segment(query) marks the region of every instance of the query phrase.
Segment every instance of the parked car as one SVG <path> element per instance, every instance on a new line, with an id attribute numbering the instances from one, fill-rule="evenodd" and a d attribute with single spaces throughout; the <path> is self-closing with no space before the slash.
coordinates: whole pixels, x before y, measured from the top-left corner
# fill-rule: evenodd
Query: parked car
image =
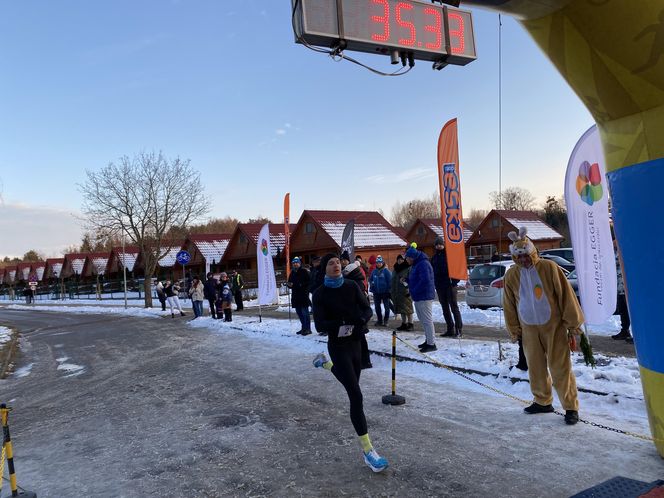
<path id="1" fill-rule="evenodd" d="M 575 269 L 575 265 L 566 259 L 556 255 L 546 254 L 541 254 L 540 257 L 544 259 L 547 259 L 554 262 L 559 266 L 565 270 L 566 275 Z"/>
<path id="2" fill-rule="evenodd" d="M 577 273 L 576 269 L 572 271 L 567 275 L 567 278 L 575 293 L 578 300 L 579 296 L 579 295 Z"/>
<path id="3" fill-rule="evenodd" d="M 573 264 L 575 263 L 574 254 L 572 248 L 566 248 L 550 249 L 541 251 L 541 255 L 553 255 L 561 257 Z"/>
<path id="4" fill-rule="evenodd" d="M 466 282 L 466 287 L 465 300 L 469 307 L 474 308 L 479 308 L 502 307 L 503 292 L 504 284 L 504 277 L 506 270 L 515 263 L 512 261 L 499 261 L 501 262 L 489 263 L 475 266 L 471 271 Z"/>

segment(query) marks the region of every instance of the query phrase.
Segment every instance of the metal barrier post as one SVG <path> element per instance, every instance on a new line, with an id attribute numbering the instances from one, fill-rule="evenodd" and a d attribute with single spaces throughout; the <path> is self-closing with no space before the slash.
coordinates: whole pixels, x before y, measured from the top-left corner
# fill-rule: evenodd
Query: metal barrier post
<path id="1" fill-rule="evenodd" d="M 11 410 L 4 403 L 0 405 L 0 415 L 2 423 L 3 435 L 3 458 L 6 453 L 6 458 L 9 472 L 10 484 L 12 495 L 10 496 L 20 496 L 24 498 L 36 498 L 36 494 L 29 491 L 24 491 L 19 494 L 17 484 L 13 459 L 13 453 L 8 424 L 8 412 Z M 4 471 L 4 460 L 3 465 L 2 471 Z M 3 477 L 0 474 L 0 479 Z"/>
<path id="2" fill-rule="evenodd" d="M 383 404 L 396 405 L 401 405 L 406 403 L 405 397 L 396 394 L 396 345 L 397 335 L 396 330 L 393 330 L 392 335 L 392 367 L 391 371 L 392 383 L 392 387 L 391 394 L 383 396 L 382 399 Z"/>

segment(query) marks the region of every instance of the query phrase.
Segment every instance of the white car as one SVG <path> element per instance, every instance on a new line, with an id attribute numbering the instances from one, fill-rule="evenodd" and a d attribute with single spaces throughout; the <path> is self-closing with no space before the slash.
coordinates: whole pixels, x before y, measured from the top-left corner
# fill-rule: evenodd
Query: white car
<path id="1" fill-rule="evenodd" d="M 570 246 L 570 248 L 564 248 L 550 249 L 541 251 L 540 255 L 553 255 L 561 257 L 573 264 L 575 263 L 573 250 Z"/>
<path id="2" fill-rule="evenodd" d="M 504 280 L 505 271 L 515 263 L 512 261 L 499 261 L 501 262 L 488 263 L 475 266 L 471 271 L 465 287 L 465 300 L 469 307 L 474 308 L 479 308 L 502 307 Z"/>

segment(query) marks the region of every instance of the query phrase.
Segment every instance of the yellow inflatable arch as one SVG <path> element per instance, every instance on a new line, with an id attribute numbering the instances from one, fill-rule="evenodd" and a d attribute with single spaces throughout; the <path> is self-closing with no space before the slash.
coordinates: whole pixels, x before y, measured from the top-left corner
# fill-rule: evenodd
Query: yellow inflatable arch
<path id="1" fill-rule="evenodd" d="M 508 14 L 518 19 L 553 63 L 592 114 L 599 128 L 607 162 L 607 175 L 612 198 L 614 225 L 622 258 L 633 332 L 652 435 L 660 455 L 664 458 L 664 336 L 663 309 L 664 229 L 659 222 L 663 204 L 659 197 L 664 185 L 664 0 L 461 0 L 465 6 L 479 6 Z"/>

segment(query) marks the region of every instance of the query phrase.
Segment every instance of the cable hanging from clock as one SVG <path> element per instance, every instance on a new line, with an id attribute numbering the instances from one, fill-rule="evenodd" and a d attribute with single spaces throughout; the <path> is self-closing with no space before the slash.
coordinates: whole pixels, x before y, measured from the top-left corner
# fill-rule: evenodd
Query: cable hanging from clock
<path id="1" fill-rule="evenodd" d="M 431 4 L 420 0 L 293 0 L 292 26 L 297 42 L 313 51 L 326 54 L 336 61 L 346 60 L 382 76 L 400 76 L 409 72 L 417 60 L 433 61 L 433 69 L 441 69 L 450 64 L 464 65 L 476 59 L 471 12 L 447 8 L 444 4 L 459 6 L 459 0 L 431 0 Z M 401 62 L 402 67 L 391 73 L 385 72 L 369 66 L 345 54 L 346 50 L 389 55 L 393 65 Z"/>

